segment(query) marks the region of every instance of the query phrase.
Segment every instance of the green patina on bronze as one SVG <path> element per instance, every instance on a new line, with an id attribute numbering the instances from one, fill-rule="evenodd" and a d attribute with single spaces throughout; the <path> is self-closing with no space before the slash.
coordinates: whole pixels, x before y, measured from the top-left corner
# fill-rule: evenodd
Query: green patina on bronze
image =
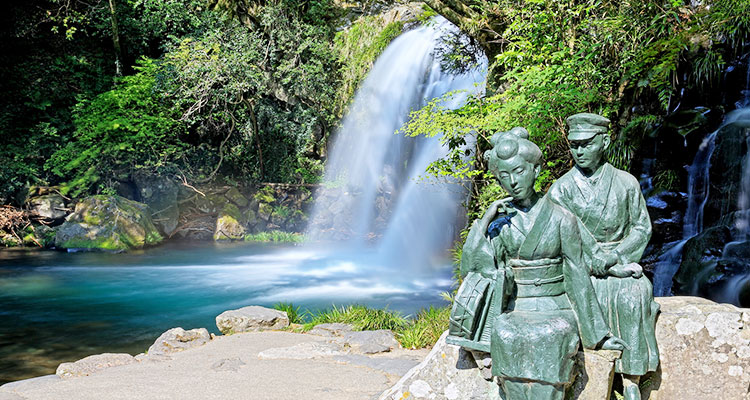
<path id="1" fill-rule="evenodd" d="M 651 223 L 638 181 L 630 174 L 614 167 L 605 160 L 604 153 L 611 142 L 606 130 L 610 120 L 594 114 L 583 113 L 568 117 L 570 147 L 576 166 L 554 183 L 550 189 L 548 197 L 572 212 L 577 218 L 587 264 L 592 275 L 591 280 L 611 331 L 628 344 L 615 366 L 616 372 L 624 374 L 625 396 L 628 400 L 641 399 L 636 389 L 626 389 L 637 385 L 640 376 L 657 369 L 659 360 L 655 334 L 655 324 L 659 306 L 653 299 L 653 290 L 650 282 L 643 274 L 639 262 L 651 235 Z M 587 137 L 579 133 L 591 127 L 601 130 Z"/>
<path id="2" fill-rule="evenodd" d="M 474 222 L 463 249 L 461 272 L 465 279 L 458 291 L 451 316 L 449 342 L 476 351 L 490 351 L 492 360 L 492 374 L 499 377 L 506 399 L 562 399 L 575 376 L 574 358 L 580 343 L 587 348 L 621 349 L 626 345 L 611 332 L 605 315 L 593 288 L 578 219 L 564 208 L 534 190 L 534 183 L 540 172 L 541 153 L 538 147 L 526 139 L 529 134 L 522 128 L 515 128 L 509 132 L 498 133 L 492 137 L 493 149 L 485 155 L 492 172 L 512 198 L 499 200 L 491 205 L 480 220 Z"/>

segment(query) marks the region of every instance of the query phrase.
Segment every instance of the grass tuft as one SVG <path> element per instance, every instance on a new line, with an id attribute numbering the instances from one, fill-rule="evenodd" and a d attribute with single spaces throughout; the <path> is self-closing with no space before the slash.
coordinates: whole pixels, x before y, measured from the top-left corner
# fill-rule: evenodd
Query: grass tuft
<path id="1" fill-rule="evenodd" d="M 298 324 L 302 322 L 303 316 L 300 312 L 301 306 L 295 306 L 291 303 L 282 302 L 278 302 L 272 306 L 272 308 L 281 311 L 286 312 L 289 320 L 290 324 Z"/>
<path id="2" fill-rule="evenodd" d="M 416 317 L 406 328 L 396 332 L 397 339 L 401 343 L 402 347 L 413 349 L 423 348 L 432 346 L 439 338 L 442 333 L 448 328 L 448 324 L 451 308 L 447 306 L 445 307 L 436 307 L 430 306 L 429 308 L 420 310 Z"/>
<path id="3" fill-rule="evenodd" d="M 376 309 L 361 305 L 334 306 L 330 308 L 313 312 L 309 311 L 300 312 L 301 308 L 290 303 L 280 302 L 272 307 L 277 310 L 286 311 L 291 323 L 304 324 L 298 331 L 305 332 L 317 325 L 325 323 L 344 323 L 352 325 L 354 330 L 370 330 L 387 329 L 393 331 L 402 347 L 413 349 L 426 348 L 432 346 L 447 328 L 451 307 L 430 307 L 419 311 L 414 318 L 405 317 L 398 312 L 385 309 Z"/>
<path id="4" fill-rule="evenodd" d="M 334 305 L 331 309 L 323 310 L 312 314 L 309 322 L 305 324 L 305 330 L 309 330 L 316 325 L 324 323 L 344 323 L 351 324 L 355 330 L 368 330 L 389 329 L 395 332 L 402 329 L 408 325 L 408 320 L 399 313 L 385 309 L 375 309 L 360 305 L 351 305 L 338 307 Z"/>
<path id="5" fill-rule="evenodd" d="M 261 232 L 256 234 L 249 234 L 244 236 L 244 241 L 249 242 L 268 242 L 291 243 L 300 243 L 304 241 L 304 236 L 301 234 L 292 232 L 274 231 Z"/>

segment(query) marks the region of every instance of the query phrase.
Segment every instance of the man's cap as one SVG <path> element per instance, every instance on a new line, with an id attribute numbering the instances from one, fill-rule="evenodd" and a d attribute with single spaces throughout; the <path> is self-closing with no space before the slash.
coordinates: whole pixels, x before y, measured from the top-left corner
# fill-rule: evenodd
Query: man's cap
<path id="1" fill-rule="evenodd" d="M 578 113 L 567 118 L 567 122 L 569 129 L 568 140 L 586 140 L 591 138 L 597 134 L 607 132 L 610 120 L 602 116 L 591 113 Z"/>

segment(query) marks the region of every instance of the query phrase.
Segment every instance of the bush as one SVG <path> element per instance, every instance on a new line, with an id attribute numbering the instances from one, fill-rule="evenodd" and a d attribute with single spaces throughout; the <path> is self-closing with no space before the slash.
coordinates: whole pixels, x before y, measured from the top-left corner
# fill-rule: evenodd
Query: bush
<path id="1" fill-rule="evenodd" d="M 58 176 L 69 178 L 62 191 L 77 196 L 87 192 L 98 192 L 111 187 L 117 179 L 128 179 L 131 174 L 139 170 L 146 170 L 163 172 L 174 168 L 185 148 L 182 138 L 184 128 L 156 90 L 156 85 L 159 73 L 159 66 L 154 60 L 141 59 L 135 75 L 122 78 L 112 90 L 103 93 L 90 100 L 82 100 L 76 105 L 74 113 L 75 130 L 72 141 L 52 155 L 45 166 Z"/>

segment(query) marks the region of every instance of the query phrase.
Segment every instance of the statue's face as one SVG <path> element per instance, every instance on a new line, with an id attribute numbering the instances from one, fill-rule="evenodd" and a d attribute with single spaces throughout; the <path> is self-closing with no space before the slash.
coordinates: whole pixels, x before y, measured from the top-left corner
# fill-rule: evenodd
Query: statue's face
<path id="1" fill-rule="evenodd" d="M 585 170 L 590 170 L 599 166 L 603 158 L 604 154 L 610 143 L 610 139 L 608 135 L 604 134 L 598 134 L 589 139 L 583 140 L 576 140 L 570 141 L 570 149 L 575 162 L 577 166 Z"/>
<path id="2" fill-rule="evenodd" d="M 540 168 L 525 160 L 522 156 L 518 154 L 507 160 L 498 159 L 496 164 L 494 172 L 502 187 L 517 201 L 521 201 L 530 198 L 534 192 L 534 184 L 539 172 Z"/>

